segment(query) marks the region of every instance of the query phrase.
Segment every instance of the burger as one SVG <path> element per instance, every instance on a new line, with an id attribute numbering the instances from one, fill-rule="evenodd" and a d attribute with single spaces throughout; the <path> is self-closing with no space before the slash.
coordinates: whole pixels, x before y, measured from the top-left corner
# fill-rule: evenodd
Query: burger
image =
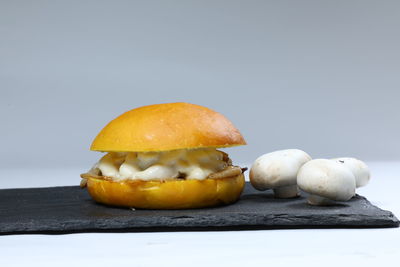
<path id="1" fill-rule="evenodd" d="M 176 209 L 199 208 L 233 203 L 238 200 L 243 190 L 245 182 L 243 173 L 247 169 L 234 166 L 228 154 L 217 149 L 247 144 L 245 140 L 233 124 L 221 114 L 202 106 L 188 103 L 168 103 L 144 106 L 129 111 L 114 119 L 103 128 L 91 144 L 90 150 L 107 152 L 87 173 L 81 174 L 81 187 L 87 188 L 89 194 L 96 202 L 108 205 L 144 209 Z"/>

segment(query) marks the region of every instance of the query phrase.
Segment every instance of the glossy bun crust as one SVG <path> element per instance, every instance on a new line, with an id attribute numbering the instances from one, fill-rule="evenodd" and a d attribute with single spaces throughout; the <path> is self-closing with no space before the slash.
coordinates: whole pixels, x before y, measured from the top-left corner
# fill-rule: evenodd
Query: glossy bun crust
<path id="1" fill-rule="evenodd" d="M 202 180 L 186 180 L 178 179 L 163 181 L 154 180 L 152 181 L 130 180 L 122 181 L 113 181 L 97 177 L 92 177 L 84 176 L 87 180 L 86 185 L 89 193 L 96 202 L 114 206 L 128 207 L 146 209 L 178 209 L 199 208 L 227 204 L 233 203 L 238 200 L 243 190 L 245 184 L 244 175 L 240 174 L 232 177 L 217 178 L 209 178 Z"/>
<path id="2" fill-rule="evenodd" d="M 129 111 L 121 115 L 112 121 L 102 129 L 91 145 L 91 150 L 99 151 L 116 152 L 133 151 L 137 152 L 156 151 L 163 151 L 181 149 L 187 149 L 209 147 L 227 147 L 247 144 L 240 133 L 230 121 L 221 114 L 202 106 L 186 103 L 168 103 L 140 107 Z"/>

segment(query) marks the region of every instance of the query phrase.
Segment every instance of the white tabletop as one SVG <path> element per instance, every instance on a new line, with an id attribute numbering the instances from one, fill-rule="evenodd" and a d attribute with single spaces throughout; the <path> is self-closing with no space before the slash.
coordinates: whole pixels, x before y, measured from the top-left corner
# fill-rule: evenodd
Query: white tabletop
<path id="1" fill-rule="evenodd" d="M 189 232 L 125 233 L 103 233 L 52 235 L 20 235 L 0 236 L 0 266 L 112 266 L 195 266 L 220 265 L 239 266 L 259 264 L 271 266 L 307 265 L 336 266 L 340 264 L 347 266 L 382 266 L 389 264 L 397 267 L 400 263 L 400 228 L 389 228 L 387 229 L 334 229 L 280 230 Z M 375 205 L 391 211 L 400 217 L 400 202 L 398 194 L 400 166 L 400 162 L 373 162 L 369 164 L 372 174 L 372 180 L 368 186 L 360 189 L 358 193 L 365 196 Z M 69 185 L 79 184 L 79 173 L 86 170 L 73 169 L 35 170 L 0 170 L 0 188 L 35 187 Z"/>

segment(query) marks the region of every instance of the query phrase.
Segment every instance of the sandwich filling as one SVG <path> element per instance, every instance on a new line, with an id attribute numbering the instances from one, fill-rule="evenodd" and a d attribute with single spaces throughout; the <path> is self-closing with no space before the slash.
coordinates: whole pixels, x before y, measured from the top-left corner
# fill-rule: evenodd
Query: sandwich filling
<path id="1" fill-rule="evenodd" d="M 159 152 L 110 152 L 103 156 L 93 167 L 88 173 L 89 175 L 104 176 L 114 180 L 159 180 L 182 179 L 191 179 L 202 180 L 208 178 L 219 178 L 218 175 L 212 175 L 227 169 L 231 164 L 227 154 L 214 148 L 203 148 L 199 149 L 187 149 Z"/>

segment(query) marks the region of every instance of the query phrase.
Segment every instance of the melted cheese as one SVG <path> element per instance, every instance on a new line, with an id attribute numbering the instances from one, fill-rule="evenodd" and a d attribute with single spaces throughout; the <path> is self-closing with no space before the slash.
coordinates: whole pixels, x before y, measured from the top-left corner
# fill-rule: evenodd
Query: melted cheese
<path id="1" fill-rule="evenodd" d="M 119 153 L 111 152 L 102 157 L 98 163 L 92 168 L 91 172 L 97 173 L 101 172 L 101 175 L 107 176 L 117 180 L 131 179 L 148 180 L 166 180 L 184 176 L 187 179 L 195 179 L 202 180 L 206 178 L 209 174 L 220 171 L 227 167 L 227 163 L 223 159 L 223 153 L 213 148 L 207 148 L 205 149 L 177 150 L 162 152 L 123 152 Z"/>

